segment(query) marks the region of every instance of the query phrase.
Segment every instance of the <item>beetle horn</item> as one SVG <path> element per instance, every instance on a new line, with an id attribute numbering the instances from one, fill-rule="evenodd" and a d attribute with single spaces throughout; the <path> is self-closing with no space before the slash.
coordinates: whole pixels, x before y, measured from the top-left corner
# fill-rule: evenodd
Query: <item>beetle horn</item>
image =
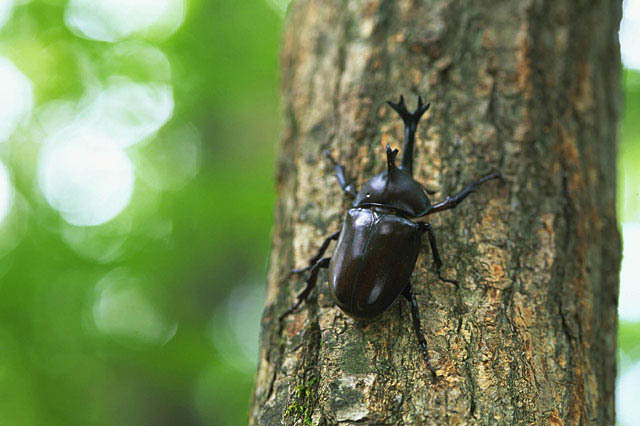
<path id="1" fill-rule="evenodd" d="M 407 108 L 402 95 L 401 94 L 399 102 L 395 103 L 387 100 L 387 104 L 398 113 L 407 127 L 415 130 L 421 117 L 430 107 L 430 103 L 424 104 L 420 95 L 418 98 L 418 104 L 416 109 L 414 112 L 410 112 Z"/>
<path id="2" fill-rule="evenodd" d="M 392 170 L 396 168 L 395 164 L 395 160 L 398 153 L 398 149 L 394 149 L 392 150 L 388 143 L 386 146 L 387 162 L 388 171 L 390 174 Z"/>

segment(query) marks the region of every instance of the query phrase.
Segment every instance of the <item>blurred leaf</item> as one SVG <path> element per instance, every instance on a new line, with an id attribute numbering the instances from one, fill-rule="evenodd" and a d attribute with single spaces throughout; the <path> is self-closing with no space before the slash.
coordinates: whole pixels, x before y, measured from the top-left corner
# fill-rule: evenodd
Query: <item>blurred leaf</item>
<path id="1" fill-rule="evenodd" d="M 633 363 L 640 361 L 640 322 L 636 322 L 620 321 L 618 327 L 618 349 L 624 353 Z"/>

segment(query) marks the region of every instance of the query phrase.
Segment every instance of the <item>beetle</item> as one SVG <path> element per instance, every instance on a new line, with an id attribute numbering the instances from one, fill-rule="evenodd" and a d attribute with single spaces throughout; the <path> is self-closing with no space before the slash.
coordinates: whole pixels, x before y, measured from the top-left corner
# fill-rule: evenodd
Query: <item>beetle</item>
<path id="1" fill-rule="evenodd" d="M 304 290 L 298 295 L 295 303 L 279 317 L 280 321 L 293 312 L 305 301 L 316 284 L 319 270 L 329 268 L 329 279 L 331 295 L 337 306 L 347 315 L 357 320 L 372 320 L 384 312 L 401 294 L 409 301 L 415 333 L 422 350 L 423 359 L 435 380 L 436 373 L 429 360 L 426 341 L 420 324 L 418 304 L 409 280 L 419 254 L 423 234 L 427 233 L 436 272 L 440 280 L 457 286 L 457 281 L 443 276 L 441 270 L 443 265 L 432 226 L 428 223 L 414 220 L 439 212 L 454 208 L 480 185 L 492 179 L 500 178 L 500 173 L 491 173 L 468 185 L 454 196 L 447 196 L 444 201 L 432 205 L 428 196 L 436 192 L 428 190 L 413 178 L 413 154 L 417 127 L 422 115 L 429 109 L 430 103 L 424 104 L 420 96 L 416 110 L 412 113 L 407 108 L 402 95 L 398 103 L 387 102 L 392 109 L 396 111 L 404 123 L 403 156 L 399 168 L 395 164 L 398 150 L 386 145 L 386 170 L 371 178 L 359 191 L 348 181 L 344 167 L 335 160 L 328 151 L 324 152 L 333 166 L 338 183 L 345 195 L 355 200 L 346 214 L 341 230 L 329 235 L 306 267 L 291 270 L 291 274 L 308 273 Z M 329 245 L 336 239 L 337 243 L 332 257 L 323 257 Z"/>

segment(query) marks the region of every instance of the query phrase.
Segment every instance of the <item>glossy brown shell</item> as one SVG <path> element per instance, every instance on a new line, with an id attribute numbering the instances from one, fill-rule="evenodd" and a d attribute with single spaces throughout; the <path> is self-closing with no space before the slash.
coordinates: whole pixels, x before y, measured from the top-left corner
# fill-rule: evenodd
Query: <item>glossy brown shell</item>
<path id="1" fill-rule="evenodd" d="M 375 176 L 366 182 L 355 198 L 353 207 L 378 206 L 383 206 L 397 210 L 411 217 L 415 217 L 425 213 L 431 204 L 424 187 L 405 172 L 391 164 L 388 170 L 381 173 Z"/>
<path id="2" fill-rule="evenodd" d="M 337 305 L 348 315 L 357 319 L 370 319 L 379 315 L 389 307 L 407 285 L 416 262 L 420 246 L 422 233 L 418 225 L 398 215 L 380 213 L 364 208 L 352 208 L 347 213 L 336 249 L 330 263 L 329 279 L 332 295 Z"/>

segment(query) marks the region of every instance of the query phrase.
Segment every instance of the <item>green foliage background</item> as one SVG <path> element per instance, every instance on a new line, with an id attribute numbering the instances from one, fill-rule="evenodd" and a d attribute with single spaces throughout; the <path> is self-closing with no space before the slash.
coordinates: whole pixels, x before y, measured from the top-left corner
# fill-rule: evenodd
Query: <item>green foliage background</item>
<path id="1" fill-rule="evenodd" d="M 16 241 L 14 246 L 0 254 L 0 425 L 245 425 L 257 354 L 257 328 L 260 315 L 274 199 L 274 151 L 279 136 L 278 45 L 282 15 L 265 0 L 192 0 L 187 3 L 186 19 L 178 31 L 166 40 L 141 37 L 144 42 L 160 48 L 169 59 L 175 106 L 173 116 L 155 137 L 125 150 L 136 166 L 136 184 L 131 203 L 116 219 L 88 231 L 87 251 L 108 247 L 115 234 L 124 241 L 115 258 L 102 262 L 69 245 L 62 236 L 69 228 L 39 193 L 36 170 L 41 142 L 34 135 L 33 122 L 24 123 L 7 143 L 0 144 L 0 160 L 8 167 L 18 196 L 17 206 L 0 228 L 0 244 Z M 37 107 L 57 98 L 76 100 L 83 94 L 87 63 L 99 80 L 120 73 L 144 80 L 149 72 L 143 65 L 109 61 L 112 44 L 84 39 L 71 32 L 63 23 L 65 0 L 35 0 L 16 6 L 10 20 L 0 31 L 0 55 L 10 58 L 33 83 Z M 106 277 L 135 278 L 140 292 L 162 315 L 164 323 L 175 324 L 175 333 L 162 345 L 132 336 L 105 333 L 96 327 L 93 314 L 101 281 Z M 622 131 L 619 212 L 623 221 L 640 221 L 637 193 L 640 159 L 639 143 L 640 74 L 626 72 L 627 106 Z M 185 126 L 199 134 L 199 173 L 184 186 L 162 191 L 142 179 L 147 161 L 170 158 Z M 640 361 L 640 323 L 625 321 L 620 326 L 620 344 L 627 367 Z M 138 317 L 125 311 L 122 318 L 135 322 Z M 169 166 L 164 174 L 181 173 Z"/>
<path id="2" fill-rule="evenodd" d="M 187 3 L 186 19 L 180 29 L 167 40 L 142 40 L 161 49 L 171 62 L 175 114 L 154 139 L 127 149 L 136 166 L 136 183 L 131 203 L 120 216 L 103 226 L 96 237 L 108 239 L 125 219 L 130 225 L 121 253 L 113 262 L 97 262 L 72 250 L 61 237 L 62 220 L 38 192 L 36 166 L 40 141 L 30 139 L 29 122 L 0 148 L 0 158 L 11 172 L 13 183 L 24 204 L 19 218 L 8 216 L 1 235 L 19 233 L 19 244 L 0 260 L 0 425 L 160 425 L 245 424 L 257 355 L 257 335 L 274 202 L 274 150 L 279 134 L 278 45 L 282 16 L 264 1 L 193 0 Z M 0 32 L 0 54 L 9 58 L 33 83 L 37 107 L 53 99 L 78 99 L 83 92 L 83 69 L 89 63 L 101 79 L 117 72 L 144 79 L 144 66 L 108 63 L 105 58 L 114 44 L 79 38 L 64 25 L 64 1 L 35 1 L 15 7 L 11 19 Z M 97 282 L 115 269 L 142 280 L 142 292 L 177 330 L 165 345 L 150 344 L 125 336 L 104 335 L 94 326 L 92 314 Z M 156 191 L 137 175 L 145 161 L 182 142 L 170 135 L 187 124 L 200 134 L 199 173 L 185 186 L 173 191 Z M 163 223 L 171 223 L 171 233 L 158 238 L 154 230 Z M 240 318 L 235 313 L 247 311 L 242 299 L 252 303 L 252 312 Z M 156 142 L 168 138 L 160 148 Z"/>

